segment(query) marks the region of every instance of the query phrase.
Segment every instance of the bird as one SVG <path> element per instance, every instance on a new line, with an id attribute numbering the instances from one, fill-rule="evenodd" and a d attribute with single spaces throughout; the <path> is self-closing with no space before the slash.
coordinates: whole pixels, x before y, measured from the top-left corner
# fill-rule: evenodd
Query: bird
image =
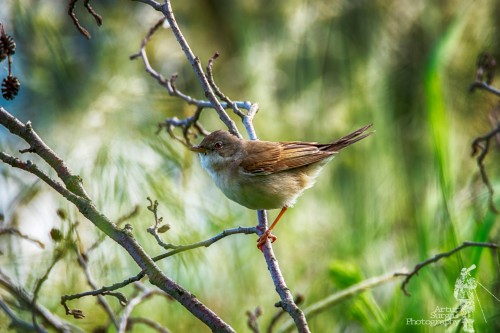
<path id="1" fill-rule="evenodd" d="M 271 233 L 288 208 L 293 206 L 304 191 L 313 186 L 322 168 L 340 151 L 348 146 L 365 138 L 374 132 L 369 130 L 373 124 L 369 124 L 354 131 L 330 143 L 325 143 L 294 141 L 278 142 L 242 139 L 224 130 L 216 130 L 205 137 L 199 145 L 191 146 L 190 150 L 198 154 L 203 168 L 208 172 L 217 187 L 231 200 L 245 207 L 255 210 L 261 210 L 282 209 L 270 226 L 259 238 L 256 245 L 261 251 L 268 238 L 272 242 L 278 238 Z"/>

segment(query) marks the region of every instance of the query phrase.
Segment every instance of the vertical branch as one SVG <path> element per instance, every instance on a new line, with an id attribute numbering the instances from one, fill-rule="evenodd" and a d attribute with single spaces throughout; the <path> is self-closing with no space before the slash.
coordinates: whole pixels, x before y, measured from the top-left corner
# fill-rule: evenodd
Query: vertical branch
<path id="1" fill-rule="evenodd" d="M 162 6 L 162 11 L 166 18 L 178 42 L 195 72 L 204 91 L 207 98 L 212 104 L 222 122 L 226 125 L 231 133 L 241 138 L 241 135 L 238 130 L 235 123 L 229 117 L 215 95 L 212 88 L 209 83 L 201 65 L 199 58 L 194 55 L 182 33 L 175 19 L 172 9 L 170 1 L 166 0 L 164 6 Z"/>
<path id="2" fill-rule="evenodd" d="M 208 77 L 204 72 L 199 59 L 194 55 L 182 33 L 175 19 L 171 5 L 170 0 L 165 0 L 164 6 L 153 0 L 136 0 L 149 5 L 164 14 L 178 42 L 195 72 L 205 93 L 205 95 L 212 104 L 222 121 L 228 128 L 231 133 L 241 138 L 235 124 L 230 118 L 217 98 L 216 94 L 223 99 L 224 98 L 229 107 L 233 103 L 222 94 L 213 81 L 209 81 L 209 76 L 211 79 L 211 68 L 214 60 L 217 56 L 211 57 L 208 67 Z M 304 313 L 300 309 L 293 300 L 293 297 L 286 285 L 276 258 L 273 253 L 271 244 L 268 240 L 264 247 L 263 253 L 269 270 L 276 289 L 281 299 L 278 305 L 288 312 L 295 322 L 299 332 L 310 332 L 307 323 Z M 257 104 L 252 104 L 246 116 L 233 107 L 235 112 L 241 119 L 251 140 L 257 140 L 257 135 L 252 123 L 253 119 L 259 108 Z M 265 210 L 258 210 L 258 229 L 264 231 L 267 227 L 267 215 Z"/>
<path id="3" fill-rule="evenodd" d="M 284 309 L 293 319 L 297 328 L 299 333 L 306 333 L 310 332 L 305 315 L 295 302 L 292 294 L 286 284 L 278 263 L 273 251 L 270 241 L 268 239 L 263 247 L 263 251 L 266 262 L 277 292 L 279 294 L 281 301 L 275 305 Z M 259 224 L 259 230 L 267 230 L 267 216 L 266 211 L 258 210 Z"/>

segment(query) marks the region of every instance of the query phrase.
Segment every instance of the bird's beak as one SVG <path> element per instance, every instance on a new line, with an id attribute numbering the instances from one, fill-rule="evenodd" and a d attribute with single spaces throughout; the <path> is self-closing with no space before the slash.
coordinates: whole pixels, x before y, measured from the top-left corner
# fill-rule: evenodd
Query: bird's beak
<path id="1" fill-rule="evenodd" d="M 203 153 L 206 152 L 206 148 L 202 147 L 203 146 L 195 145 L 197 146 L 193 146 L 189 148 L 191 151 L 199 153 Z"/>

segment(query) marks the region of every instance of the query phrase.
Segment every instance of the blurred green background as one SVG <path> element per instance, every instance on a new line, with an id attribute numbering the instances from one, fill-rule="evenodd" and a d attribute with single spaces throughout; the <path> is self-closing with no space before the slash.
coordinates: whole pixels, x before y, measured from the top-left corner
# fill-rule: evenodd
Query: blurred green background
<path id="1" fill-rule="evenodd" d="M 172 1 L 177 21 L 196 55 L 205 63 L 216 50 L 221 54 L 214 67 L 216 82 L 230 99 L 257 102 L 261 107 L 254 123 L 260 139 L 330 141 L 368 123 L 374 123 L 375 135 L 343 151 L 322 173 L 316 186 L 307 191 L 277 226 L 275 250 L 289 289 L 305 296 L 303 308 L 366 278 L 407 269 L 437 253 L 447 251 L 466 241 L 499 241 L 498 217 L 488 209 L 488 192 L 480 178 L 475 159 L 470 156 L 472 139 L 491 130 L 490 113 L 499 99 L 483 91 L 467 92 L 475 76 L 476 57 L 485 50 L 500 58 L 500 2 L 495 0 L 409 1 L 252 1 Z M 160 16 L 148 6 L 130 1 L 93 1 L 93 6 L 105 21 L 99 28 L 79 3 L 75 13 L 93 37 L 88 41 L 78 32 L 67 15 L 67 1 L 2 0 L 0 20 L 17 43 L 12 72 L 22 81 L 18 99 L 0 104 L 23 121 L 31 120 L 36 130 L 83 179 L 85 186 L 98 207 L 114 221 L 139 206 L 139 213 L 127 222 L 134 226 L 134 235 L 152 256 L 163 252 L 146 230 L 154 221 L 147 209 L 147 195 L 160 202 L 159 212 L 172 227 L 163 237 L 174 244 L 187 244 L 206 239 L 227 228 L 256 225 L 256 214 L 226 199 L 202 170 L 196 157 L 165 133 L 155 134 L 157 123 L 168 117 L 187 117 L 194 109 L 169 95 L 146 73 L 140 60 L 131 61 L 128 56 L 137 52 L 143 37 Z M 312 332 L 443 332 L 448 328 L 406 324 L 408 318 L 429 320 L 436 307 L 456 307 L 452 290 L 462 268 L 477 264 L 474 276 L 489 292 L 499 296 L 499 262 L 496 252 L 471 248 L 423 269 L 408 285 L 411 298 L 401 293 L 400 279 L 340 303 L 308 321 Z M 261 254 L 255 247 L 256 236 L 235 235 L 206 248 L 183 253 L 158 263 L 170 275 L 241 333 L 247 331 L 245 311 L 261 306 L 264 312 L 259 322 L 265 328 L 275 311 L 273 304 L 279 300 Z M 68 231 L 70 223 L 78 222 L 79 247 L 86 250 L 101 233 L 45 185 L 26 174 L 0 164 L 0 226 L 13 226 L 46 244 L 45 250 L 13 236 L 0 235 L 0 269 L 28 291 L 45 271 L 57 246 L 48 235 L 52 227 Z M 170 30 L 160 29 L 147 48 L 152 66 L 166 77 L 178 72 L 177 88 L 194 97 L 203 98 L 203 92 Z M 40 292 L 39 301 L 61 317 L 60 294 L 88 291 L 83 272 L 75 265 L 75 256 L 69 253 L 55 267 Z M 90 257 L 91 271 L 99 286 L 119 282 L 138 272 L 137 267 L 119 246 L 107 240 Z M 134 316 L 147 316 L 175 332 L 204 332 L 208 330 L 179 305 L 156 296 L 135 309 Z M 485 289 L 478 287 L 474 316 L 476 332 L 500 332 L 499 303 Z M 92 297 L 71 302 L 86 313 L 85 320 L 71 320 L 90 332 L 109 320 Z M 499 148 L 493 144 L 485 163 L 493 186 L 499 192 Z M 0 132 L 0 150 L 13 154 L 26 146 L 2 128 Z M 205 109 L 201 120 L 208 130 L 223 128 L 214 111 Z M 0 331 L 7 331 L 8 318 L 0 311 Z M 58 207 L 69 214 L 65 221 L 56 215 Z M 148 332 L 146 326 L 135 326 L 133 332 Z M 1 75 L 6 76 L 6 62 L 1 62 Z M 118 312 L 118 301 L 108 300 Z M 0 298 L 9 296 L 0 288 Z M 28 321 L 31 314 L 20 312 Z M 449 331 L 460 331 L 454 324 Z"/>

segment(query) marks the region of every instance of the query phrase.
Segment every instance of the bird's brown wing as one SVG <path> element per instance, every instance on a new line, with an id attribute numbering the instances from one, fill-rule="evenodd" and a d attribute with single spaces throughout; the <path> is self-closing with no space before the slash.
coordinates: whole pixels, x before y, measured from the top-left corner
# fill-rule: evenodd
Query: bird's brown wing
<path id="1" fill-rule="evenodd" d="M 245 157 L 240 165 L 244 172 L 257 175 L 268 174 L 279 172 L 312 164 L 325 159 L 352 144 L 372 134 L 374 132 L 366 132 L 372 125 L 370 124 L 350 133 L 335 141 L 327 144 L 319 144 L 315 142 L 301 142 L 297 141 L 287 142 L 280 142 L 254 141 L 250 143 L 247 141 L 245 145 L 248 155 Z"/>
<path id="2" fill-rule="evenodd" d="M 334 152 L 322 150 L 323 145 L 312 142 L 311 143 L 297 142 L 283 142 L 277 143 L 260 141 L 258 145 L 252 145 L 252 149 L 249 154 L 240 165 L 244 171 L 253 174 L 269 174 L 283 171 L 304 166 L 318 162 L 334 154 Z"/>

